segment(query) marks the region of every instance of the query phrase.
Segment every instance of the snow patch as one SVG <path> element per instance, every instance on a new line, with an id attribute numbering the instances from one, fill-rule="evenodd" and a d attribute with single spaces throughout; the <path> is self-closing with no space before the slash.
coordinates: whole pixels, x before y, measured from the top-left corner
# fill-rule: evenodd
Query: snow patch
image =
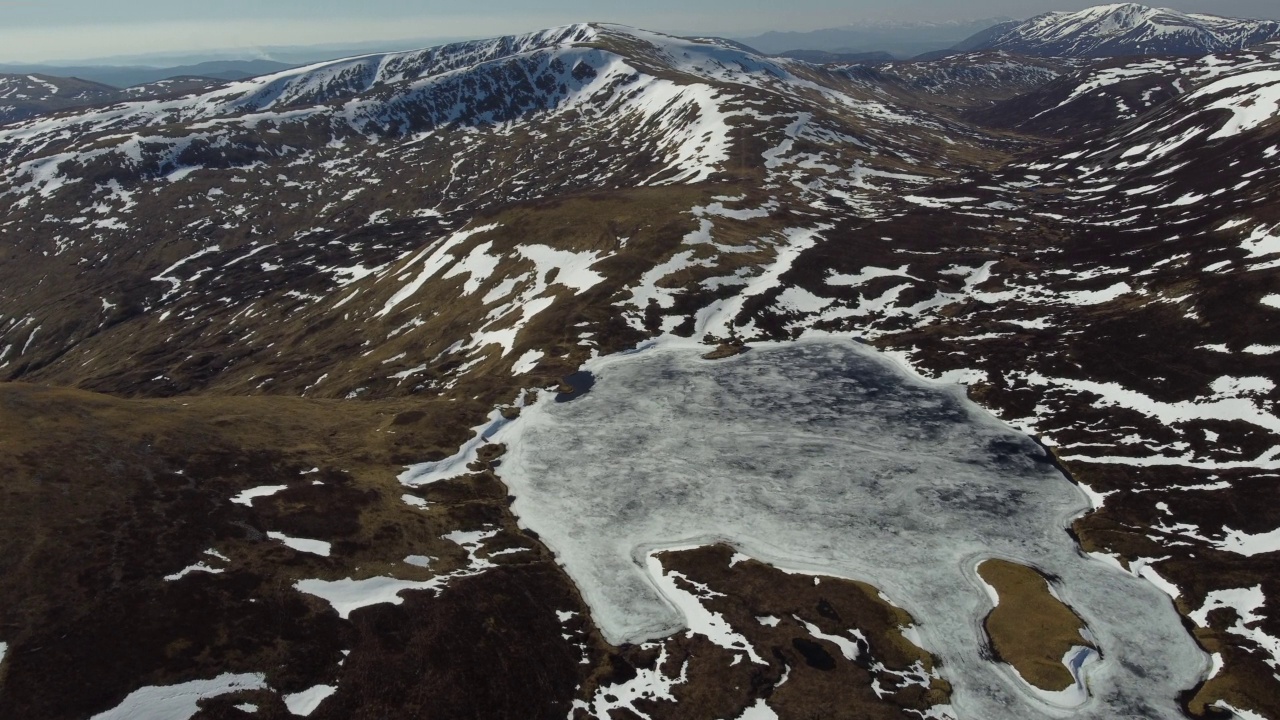
<path id="1" fill-rule="evenodd" d="M 336 693 L 338 687 L 326 685 L 318 685 L 297 693 L 286 695 L 283 698 L 287 708 L 291 714 L 304 717 L 310 716 L 320 705 L 324 700 Z"/>
<path id="2" fill-rule="evenodd" d="M 290 537 L 280 532 L 268 532 L 267 535 L 270 539 L 277 540 L 293 550 L 329 558 L 331 550 L 331 543 L 319 540 Z"/>
<path id="3" fill-rule="evenodd" d="M 256 498 L 272 496 L 289 488 L 287 485 L 271 485 L 269 486 L 260 486 L 243 491 L 239 494 L 231 498 L 231 502 L 251 507 Z"/>
<path id="4" fill-rule="evenodd" d="M 151 686 L 141 688 L 131 693 L 115 708 L 93 716 L 90 720 L 188 720 L 200 711 L 198 703 L 205 699 L 240 692 L 269 689 L 264 674 L 228 674 L 209 680 L 197 680 L 170 686 Z"/>
<path id="5" fill-rule="evenodd" d="M 424 250 L 419 256 L 430 253 L 422 262 L 421 268 L 414 279 L 403 285 L 384 305 L 376 314 L 377 318 L 385 316 L 406 300 L 416 293 L 433 277 L 456 259 L 451 253 L 452 249 L 474 236 L 496 229 L 498 225 L 494 223 L 456 232 L 434 246 L 434 251 Z M 414 257 L 400 272 L 410 269 L 419 259 Z"/>
<path id="6" fill-rule="evenodd" d="M 770 708 L 764 699 L 758 699 L 755 704 L 745 709 L 742 714 L 736 720 L 779 720 L 777 713 Z"/>
<path id="7" fill-rule="evenodd" d="M 1280 552 L 1280 529 L 1260 534 L 1250 534 L 1242 531 L 1226 528 L 1226 538 L 1213 544 L 1221 549 L 1241 555 L 1251 557 L 1261 554 Z"/>
<path id="8" fill-rule="evenodd" d="M 296 582 L 294 586 L 298 591 L 318 597 L 329 603 L 342 619 L 348 619 L 351 613 L 361 608 L 384 603 L 399 605 L 405 601 L 399 594 L 407 590 L 440 592 L 453 579 L 473 576 L 495 566 L 490 560 L 478 557 L 484 541 L 498 534 L 497 529 L 468 532 L 456 532 L 442 537 L 463 546 L 467 551 L 470 559 L 469 565 L 452 573 L 435 577 L 425 581 L 413 581 L 381 576 L 357 580 L 350 578 L 333 581 L 318 579 L 307 579 Z"/>
<path id="9" fill-rule="evenodd" d="M 521 375 L 526 374 L 534 370 L 539 362 L 545 355 L 544 351 L 536 350 L 530 350 L 523 355 L 513 363 L 512 373 L 515 375 Z"/>
<path id="10" fill-rule="evenodd" d="M 657 556 L 657 552 L 651 552 L 646 561 L 649 573 L 659 591 L 680 611 L 691 634 L 704 636 L 714 644 L 727 650 L 743 652 L 756 664 L 769 665 L 756 652 L 753 646 L 741 635 L 735 632 L 722 616 L 706 608 L 701 601 L 719 595 L 694 584 L 678 572 L 665 570 Z M 682 587 L 678 580 L 695 587 L 697 594 Z"/>

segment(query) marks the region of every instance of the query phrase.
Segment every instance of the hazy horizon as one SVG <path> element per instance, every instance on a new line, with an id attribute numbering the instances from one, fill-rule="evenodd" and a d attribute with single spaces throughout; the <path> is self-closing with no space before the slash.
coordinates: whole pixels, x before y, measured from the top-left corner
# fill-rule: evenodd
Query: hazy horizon
<path id="1" fill-rule="evenodd" d="M 270 5 L 246 0 L 226 0 L 216 5 L 182 5 L 156 0 L 127 0 L 109 5 L 88 0 L 0 1 L 0 63 L 60 63 L 165 54 L 186 54 L 235 50 L 249 57 L 267 47 L 447 41 L 530 31 L 577 22 L 614 22 L 661 31 L 747 37 L 774 30 L 801 32 L 873 21 L 956 21 L 1001 17 L 1025 18 L 1051 10 L 1076 10 L 1100 3 L 1041 0 L 980 0 L 959 5 L 928 0 L 899 0 L 890 4 L 876 0 L 795 0 L 782 6 L 771 0 L 705 0 L 693 11 L 685 0 L 653 0 L 642 7 L 614 1 L 548 0 L 537 13 L 512 0 L 491 0 L 482 12 L 451 3 L 367 0 L 356 15 L 349 4 L 326 0 L 278 0 Z M 1189 2 L 1158 3 L 1179 10 L 1242 17 L 1280 19 L 1280 8 L 1271 0 L 1225 0 L 1213 4 Z"/>

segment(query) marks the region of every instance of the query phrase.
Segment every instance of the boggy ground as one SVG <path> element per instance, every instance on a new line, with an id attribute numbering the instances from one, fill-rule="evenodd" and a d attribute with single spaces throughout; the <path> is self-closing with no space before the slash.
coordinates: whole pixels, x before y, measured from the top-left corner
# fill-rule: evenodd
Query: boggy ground
<path id="1" fill-rule="evenodd" d="M 409 493 L 394 479 L 407 457 L 442 457 L 461 444 L 485 409 L 475 402 L 357 402 L 231 397 L 125 400 L 74 390 L 11 383 L 0 385 L 0 577 L 0 639 L 9 646 L 0 670 L 0 718 L 79 719 L 112 709 L 138 687 L 169 685 L 231 673 L 265 673 L 268 688 L 202 700 L 198 718 L 291 717 L 282 697 L 325 683 L 339 689 L 313 713 L 312 718 L 543 718 L 586 717 L 596 695 L 657 660 L 654 647 L 609 647 L 595 628 L 577 591 L 536 537 L 516 526 L 505 487 L 492 474 L 493 452 L 484 455 L 474 474 Z M 904 717 L 903 708 L 923 709 L 947 699 L 948 687 L 938 678 L 908 683 L 914 664 L 932 672 L 933 659 L 897 632 L 911 619 L 862 584 L 783 573 L 754 561 L 730 563 L 731 549 L 716 547 L 662 555 L 664 566 L 726 594 L 708 603 L 769 660 L 767 666 L 739 662 L 703 637 L 678 634 L 661 642 L 672 675 L 688 668 L 671 701 L 643 703 L 610 717 L 733 718 L 762 698 L 782 717 Z M 327 603 L 292 587 L 298 579 L 390 576 L 420 581 L 464 568 L 476 558 L 443 535 L 459 529 L 495 531 L 476 554 L 493 567 L 451 580 L 442 592 L 404 592 L 401 604 L 370 605 L 341 620 Z M 857 660 L 850 662 L 832 642 L 811 635 L 802 622 L 837 636 L 857 627 L 867 639 Z M 329 557 L 292 550 L 267 536 L 270 532 L 331 542 Z M 283 484 L 287 489 L 244 505 L 229 501 L 247 488 Z M 166 580 L 198 562 L 221 573 L 195 572 Z M 409 555 L 431 557 L 429 569 L 404 563 Z M 754 619 L 765 614 L 781 619 L 771 628 Z"/>
<path id="2" fill-rule="evenodd" d="M 467 414 L 466 402 L 440 406 L 346 405 L 318 402 L 237 398 L 190 398 L 177 401 L 124 401 L 83 392 L 8 383 L 0 387 L 0 469 L 5 499 L 0 534 L 0 634 L 9 647 L 0 678 L 0 717 L 82 717 L 109 707 L 136 687 L 239 671 L 266 671 L 276 688 L 303 689 L 340 659 L 339 649 L 351 646 L 353 630 L 320 604 L 290 588 L 293 578 L 318 575 L 336 564 L 370 567 L 411 552 L 440 556 L 442 565 L 457 564 L 466 555 L 438 538 L 437 519 L 405 504 L 387 490 L 403 443 L 442 449 L 459 440 L 450 417 Z M 268 530 L 333 542 L 332 559 L 299 553 L 264 537 Z M 247 507 L 229 502 L 240 490 L 263 485 L 288 485 L 290 489 Z M 478 523 L 501 517 L 501 511 L 481 503 L 449 509 Z M 202 560 L 225 571 L 220 574 L 194 573 L 172 583 L 162 579 Z M 203 552 L 214 548 L 231 562 L 221 562 Z"/>
<path id="3" fill-rule="evenodd" d="M 781 718 L 897 718 L 912 710 L 923 712 L 948 700 L 951 687 L 936 674 L 937 659 L 908 640 L 901 631 L 915 623 L 909 614 L 885 601 L 876 587 L 838 578 L 792 574 L 738 555 L 728 545 L 713 546 L 658 554 L 662 566 L 682 590 L 700 594 L 702 605 L 722 618 L 768 663 L 764 666 L 741 659 L 742 653 L 719 647 L 703 635 L 684 633 L 622 653 L 625 662 L 652 664 L 659 648 L 666 658 L 663 669 L 668 676 L 679 675 L 683 666 L 690 676 L 719 678 L 719 683 L 691 683 L 673 688 L 674 702 L 648 701 L 636 706 L 654 718 L 734 718 L 761 699 Z M 853 659 L 833 637 L 854 641 L 858 649 Z M 580 710 L 574 717 L 583 720 L 588 716 Z"/>

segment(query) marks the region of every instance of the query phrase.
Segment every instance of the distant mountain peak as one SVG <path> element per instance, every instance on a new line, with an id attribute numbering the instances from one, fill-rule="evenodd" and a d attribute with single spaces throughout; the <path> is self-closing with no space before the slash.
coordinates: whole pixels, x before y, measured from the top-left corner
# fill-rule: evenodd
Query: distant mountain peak
<path id="1" fill-rule="evenodd" d="M 1072 12 L 1057 11 L 1042 14 L 1020 23 L 1010 24 L 998 32 L 983 38 L 976 37 L 956 47 L 963 49 L 1000 49 L 1032 56 L 1094 57 L 1163 55 L 1195 56 L 1218 52 L 1236 51 L 1280 37 L 1280 22 L 1222 17 L 1213 15 L 1187 13 L 1167 8 L 1153 7 L 1136 3 L 1100 5 Z"/>
<path id="2" fill-rule="evenodd" d="M 1008 20 L 1003 18 L 977 20 L 927 21 L 892 21 L 868 18 L 840 26 L 804 32 L 771 31 L 755 37 L 735 38 L 765 53 L 778 54 L 794 51 L 819 51 L 844 54 L 887 52 L 899 57 L 910 57 L 927 52 L 945 50 L 964 38 Z"/>
<path id="3" fill-rule="evenodd" d="M 877 29 L 892 29 L 899 30 L 903 29 L 948 28 L 978 24 L 993 25 L 1012 20 L 1012 18 L 1003 16 L 989 18 L 973 19 L 908 20 L 894 19 L 865 19 L 840 25 L 837 29 L 848 30 Z"/>

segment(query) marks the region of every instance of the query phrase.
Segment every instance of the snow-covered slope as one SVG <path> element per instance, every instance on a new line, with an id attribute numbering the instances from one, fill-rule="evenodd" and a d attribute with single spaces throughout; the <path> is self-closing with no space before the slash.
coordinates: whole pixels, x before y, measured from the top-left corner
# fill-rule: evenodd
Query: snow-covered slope
<path id="1" fill-rule="evenodd" d="M 419 655 L 494 674 L 477 653 L 494 627 L 497 646 L 560 652 L 556 688 L 526 691 L 553 717 L 631 712 L 654 718 L 695 717 L 689 698 L 716 696 L 705 717 L 740 717 L 749 708 L 857 697 L 886 717 L 908 710 L 946 718 L 944 674 L 890 641 L 863 650 L 849 624 L 832 616 L 835 579 L 801 578 L 815 610 L 759 601 L 735 575 L 707 585 L 686 567 L 669 576 L 686 610 L 708 603 L 720 609 L 699 626 L 722 644 L 681 635 L 630 648 L 609 648 L 563 584 L 526 591 L 522 572 L 559 573 L 533 537 L 520 534 L 493 474 L 451 482 L 442 478 L 493 462 L 492 436 L 523 408 L 524 389 L 552 387 L 591 362 L 656 338 L 728 353 L 746 343 L 832 335 L 869 342 L 924 375 L 959 384 L 1006 422 L 1039 435 L 1095 502 L 1072 526 L 1086 552 L 1166 594 L 1216 659 L 1187 706 L 1228 705 L 1275 716 L 1279 592 L 1265 578 L 1280 577 L 1277 383 L 1280 136 L 1274 49 L 1156 62 L 1021 60 L 999 51 L 881 68 L 829 67 L 758 55 L 728 42 L 689 40 L 613 25 L 576 25 L 523 36 L 330 62 L 218 87 L 22 121 L 0 128 L 0 372 L 3 378 L 143 397 L 147 414 L 215 397 L 223 429 L 281 406 L 307 416 L 280 426 L 315 448 L 347 407 L 386 419 L 335 440 L 369 448 L 340 461 L 367 474 L 358 492 L 340 475 L 280 482 L 272 455 L 244 466 L 265 478 L 230 488 L 226 457 L 189 476 L 161 473 L 208 533 L 187 538 L 182 522 L 148 522 L 184 538 L 185 556 L 151 578 L 183 590 L 232 581 L 239 609 L 273 587 L 272 616 L 328 627 L 331 657 L 265 686 L 350 710 L 369 697 L 408 717 L 404 698 L 438 698 L 442 680 L 398 659 L 380 634 L 427 617 L 457 642 L 444 654 L 433 644 Z M 141 654 L 104 680 L 97 645 L 56 654 L 30 650 L 78 632 L 73 622 L 24 620 L 1 669 L 0 715 L 88 717 L 117 705 L 135 691 L 278 666 L 277 655 L 254 647 L 231 665 L 202 638 L 159 648 L 191 647 L 207 671 Z M 106 684 L 96 696 L 57 694 L 72 710 L 53 713 L 48 688 L 61 677 Z M 68 530 L 87 548 L 117 548 L 94 535 L 116 516 Z M 367 503 L 369 513 L 330 525 L 317 508 Z M 458 623 L 433 620 L 451 598 L 475 612 Z M 346 632 L 373 639 L 337 670 Z M 387 671 L 407 667 L 401 699 L 381 690 Z M 244 555 L 205 553 L 221 537 L 244 538 Z M 193 595 L 156 593 L 164 609 L 187 607 Z M 283 562 L 278 553 L 298 546 L 327 552 Z M 61 491 L 35 457 L 34 484 Z M 219 616 L 216 636 L 252 639 Z M 444 592 L 429 613 L 408 598 Z M 113 558 L 152 550 L 157 543 L 136 541 Z M 286 509 L 305 517 L 289 527 L 273 524 Z M 269 690 L 225 702 L 278 701 Z M 387 557 L 392 537 L 419 544 Z M 835 716 L 809 704 L 794 716 Z M 721 575 L 751 561 L 723 558 Z M 143 437 L 134 458 L 160 443 Z M 456 716 L 501 717 L 459 707 Z"/>
<path id="2" fill-rule="evenodd" d="M 929 115 L 909 89 L 855 80 L 836 70 L 760 58 L 731 46 L 683 40 L 627 28 L 579 25 L 536 34 L 400 54 L 363 57 L 293 70 L 179 99 L 130 102 L 66 117 L 38 118 L 0 130 L 0 173 L 9 210 L 2 233 L 52 265 L 109 267 L 126 253 L 152 285 L 117 284 L 119 274 L 104 271 L 99 295 L 111 306 L 123 298 L 152 318 L 192 317 L 173 303 L 208 303 L 214 296 L 188 284 L 226 277 L 239 289 L 219 291 L 217 303 L 253 304 L 290 289 L 249 268 L 284 267 L 315 276 L 297 289 L 321 312 L 324 298 L 351 283 L 368 287 L 378 308 L 397 292 L 393 282 L 375 283 L 368 273 L 410 255 L 419 233 L 398 242 L 333 243 L 333 237 L 399 223 L 438 238 L 445 224 L 465 223 L 477 210 L 577 192 L 692 184 L 755 169 L 807 202 L 843 202 L 870 214 L 899 188 L 950 170 L 952 145 L 983 155 L 992 144 L 984 135 L 946 117 Z M 44 333 L 11 349 L 0 367 L 38 366 L 61 352 L 59 334 L 33 315 Z M 85 324 L 83 314 L 70 322 L 91 335 L 110 330 L 111 322 Z M 265 226 L 305 242 L 266 243 Z M 252 250 L 256 261 L 248 266 L 227 265 Z"/>
<path id="3" fill-rule="evenodd" d="M 1227 18 L 1205 14 L 1191 14 L 1165 8 L 1155 8 L 1133 3 L 1097 6 L 1074 12 L 1050 12 L 1025 21 L 986 39 L 975 47 L 961 43 L 968 49 L 994 49 L 1035 56 L 1093 57 L 1173 55 L 1192 56 L 1239 50 L 1280 37 L 1280 21 Z"/>
<path id="4" fill-rule="evenodd" d="M 0 125 L 20 120 L 42 113 L 109 102 L 122 98 L 124 94 L 119 90 L 109 86 L 77 79 L 37 74 L 0 74 Z"/>
<path id="5" fill-rule="evenodd" d="M 1161 120 L 1148 124 L 1149 128 L 1165 127 L 1174 108 L 1191 109 L 1171 102 L 1191 92 L 1214 93 L 1222 90 L 1255 88 L 1256 92 L 1246 92 L 1236 100 L 1224 100 L 1217 108 L 1241 114 L 1241 122 L 1262 124 L 1270 120 L 1275 110 L 1268 87 L 1280 45 L 1268 43 L 1246 52 L 1186 58 L 1113 59 L 1094 63 L 1072 72 L 1016 98 L 977 110 L 970 116 L 987 124 L 1040 134 L 1078 139 L 1093 132 L 1114 129 L 1157 107 L 1166 108 Z M 1208 89 L 1210 82 L 1234 76 L 1237 80 Z"/>
<path id="6" fill-rule="evenodd" d="M 939 103 L 951 107 L 986 107 L 994 102 L 1012 100 L 1039 89 L 1065 74 L 1069 74 L 1080 68 L 1084 61 L 1065 58 L 1046 59 L 1021 57 L 998 51 L 968 53 L 927 61 L 897 62 L 880 65 L 877 69 L 882 76 L 898 80 L 912 89 L 936 98 Z M 858 72 L 854 67 L 849 72 Z"/>

